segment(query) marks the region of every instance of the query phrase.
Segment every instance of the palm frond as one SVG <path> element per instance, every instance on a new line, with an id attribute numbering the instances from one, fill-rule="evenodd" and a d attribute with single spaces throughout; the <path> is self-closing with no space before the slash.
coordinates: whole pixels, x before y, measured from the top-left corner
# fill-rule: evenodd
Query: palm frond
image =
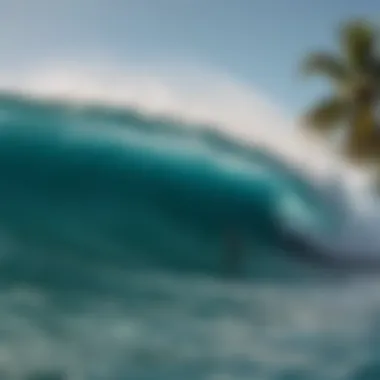
<path id="1" fill-rule="evenodd" d="M 339 83 L 344 83 L 348 78 L 348 74 L 346 68 L 339 58 L 325 52 L 315 52 L 306 57 L 306 58 L 301 66 L 301 70 L 303 74 L 308 75 L 319 75 L 327 77 L 332 80 Z"/>
<path id="2" fill-rule="evenodd" d="M 375 32 L 371 25 L 366 20 L 354 20 L 345 24 L 341 29 L 341 42 L 343 53 L 348 58 L 348 63 L 352 69 L 359 71 L 367 70 L 372 64 L 375 54 Z"/>
<path id="3" fill-rule="evenodd" d="M 348 108 L 347 103 L 343 100 L 339 98 L 335 97 L 326 98 L 321 101 L 305 115 L 304 121 L 305 119 L 306 126 L 322 134 L 330 132 L 337 127 L 339 123 L 348 117 Z"/>
<path id="4" fill-rule="evenodd" d="M 380 137 L 376 126 L 376 122 L 373 109 L 372 104 L 366 104 L 364 105 L 356 106 L 356 109 L 352 116 L 351 128 L 347 132 L 347 138 L 345 152 L 346 156 L 357 161 L 362 161 L 367 159 L 373 157 L 375 153 L 379 153 L 380 141 Z"/>
<path id="5" fill-rule="evenodd" d="M 302 66 L 302 71 L 306 74 L 322 75 L 331 81 L 335 88 L 331 98 L 325 98 L 305 115 L 306 127 L 323 134 L 329 135 L 336 127 L 342 127 L 345 139 L 340 151 L 350 160 L 356 163 L 363 163 L 380 158 L 380 132 L 377 120 L 379 119 L 376 109 L 380 102 L 380 57 L 376 46 L 378 36 L 373 25 L 364 20 L 356 19 L 344 24 L 340 29 L 340 35 L 341 51 L 337 55 L 321 52 L 316 52 L 308 56 Z"/>

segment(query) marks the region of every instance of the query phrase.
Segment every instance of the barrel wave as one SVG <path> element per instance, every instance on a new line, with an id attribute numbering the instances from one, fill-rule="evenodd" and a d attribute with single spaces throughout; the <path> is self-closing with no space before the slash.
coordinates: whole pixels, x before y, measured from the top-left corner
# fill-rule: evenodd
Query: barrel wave
<path id="1" fill-rule="evenodd" d="M 313 187 L 263 151 L 243 148 L 210 130 L 181 125 L 143 116 L 133 111 L 90 107 L 79 109 L 63 104 L 47 104 L 9 98 L 2 102 L 3 119 L 0 140 L 1 199 L 1 222 L 7 232 L 20 237 L 29 246 L 71 247 L 88 260 L 100 260 L 112 265 L 129 267 L 137 264 L 156 265 L 183 271 L 193 270 L 218 275 L 223 257 L 225 236 L 232 229 L 246 242 L 249 252 L 255 245 L 256 256 L 266 246 L 273 250 L 282 249 L 276 235 L 276 229 L 298 221 L 301 226 L 312 219 L 314 229 L 320 228 L 328 217 L 325 206 Z"/>
<path id="2" fill-rule="evenodd" d="M 63 371 L 68 378 L 199 379 L 224 378 L 247 379 L 334 378 L 352 366 L 358 372 L 360 365 L 342 358 L 338 367 L 327 360 L 323 347 L 333 348 L 337 336 L 347 340 L 344 352 L 348 359 L 357 349 L 363 353 L 368 347 L 365 331 L 352 335 L 358 319 L 368 321 L 372 313 L 372 302 L 364 303 L 361 315 L 349 308 L 351 315 L 342 322 L 343 310 L 325 311 L 342 291 L 332 284 L 327 298 L 315 297 L 315 288 L 279 285 L 279 278 L 296 279 L 309 274 L 306 265 L 289 256 L 282 244 L 280 231 L 288 230 L 330 235 L 336 227 L 336 212 L 316 186 L 288 163 L 259 147 L 248 147 L 206 126 L 189 125 L 172 119 L 149 116 L 135 110 L 33 99 L 4 93 L 0 98 L 0 215 L 1 247 L 0 276 L 2 287 L 4 337 L 2 343 L 11 367 L 29 374 L 34 371 Z M 238 235 L 244 250 L 242 271 L 232 280 L 224 277 L 225 236 L 232 231 Z M 302 350 L 302 330 L 309 338 Z M 297 316 L 309 313 L 309 322 L 302 318 L 296 323 Z"/>

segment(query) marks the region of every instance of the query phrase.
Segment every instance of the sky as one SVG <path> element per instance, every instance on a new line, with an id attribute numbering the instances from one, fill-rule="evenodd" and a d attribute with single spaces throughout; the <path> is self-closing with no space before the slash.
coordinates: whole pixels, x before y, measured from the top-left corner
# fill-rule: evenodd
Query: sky
<path id="1" fill-rule="evenodd" d="M 375 21 L 379 19 L 380 5 L 377 0 L 123 0 L 0 0 L 0 86 L 26 88 L 43 95 L 76 96 L 103 101 L 107 99 L 130 106 L 144 107 L 143 111 L 163 112 L 167 114 L 208 122 L 228 133 L 244 139 L 246 143 L 263 144 L 273 152 L 283 154 L 310 175 L 344 180 L 356 210 L 358 200 L 367 199 L 367 173 L 354 171 L 338 158 L 331 148 L 319 141 L 315 145 L 299 131 L 303 131 L 295 120 L 311 103 L 327 89 L 324 82 L 303 79 L 298 70 L 300 62 L 309 51 L 334 48 L 336 33 L 341 22 L 353 17 L 367 17 Z M 378 210 L 371 203 L 368 208 L 378 215 Z"/>
<path id="2" fill-rule="evenodd" d="M 327 172 L 336 167 L 335 153 L 320 140 L 311 147 L 310 139 L 305 140 L 297 119 L 313 101 L 328 89 L 324 82 L 303 79 L 298 69 L 301 60 L 310 50 L 334 49 L 336 33 L 341 22 L 354 17 L 366 17 L 379 22 L 380 5 L 377 0 L 100 0 L 0 0 L 0 87 L 25 90 L 48 96 L 77 96 L 101 101 L 108 100 L 148 111 L 163 113 L 209 123 L 250 143 L 266 144 L 271 149 L 285 154 L 314 172 L 320 168 L 321 172 Z"/>
<path id="3" fill-rule="evenodd" d="M 87 65 L 96 64 L 100 58 L 115 62 L 120 66 L 156 64 L 163 66 L 169 61 L 171 67 L 192 65 L 226 73 L 245 85 L 258 91 L 294 115 L 300 113 L 325 87 L 321 83 L 301 78 L 297 70 L 300 60 L 310 50 L 333 47 L 334 34 L 340 22 L 350 17 L 367 16 L 375 20 L 380 12 L 380 5 L 374 0 L 198 0 L 0 0 L 0 68 L 16 70 L 45 61 L 87 59 Z"/>

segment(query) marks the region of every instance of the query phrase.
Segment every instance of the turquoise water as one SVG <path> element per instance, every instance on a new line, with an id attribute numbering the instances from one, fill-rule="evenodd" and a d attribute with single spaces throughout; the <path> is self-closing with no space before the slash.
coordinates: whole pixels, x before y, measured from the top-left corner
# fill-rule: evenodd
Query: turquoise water
<path id="1" fill-rule="evenodd" d="M 0 268 L 1 292 L 0 369 L 15 377 L 40 372 L 63 373 L 71 379 L 375 379 L 380 350 L 378 342 L 379 288 L 376 280 L 341 276 L 296 260 L 282 245 L 281 231 L 291 228 L 329 236 L 333 234 L 339 221 L 334 208 L 317 189 L 291 166 L 263 149 L 244 147 L 207 127 L 182 124 L 121 109 L 39 101 L 3 94 L 0 99 Z M 236 230 L 245 252 L 241 273 L 226 274 L 224 258 L 226 232 Z"/>

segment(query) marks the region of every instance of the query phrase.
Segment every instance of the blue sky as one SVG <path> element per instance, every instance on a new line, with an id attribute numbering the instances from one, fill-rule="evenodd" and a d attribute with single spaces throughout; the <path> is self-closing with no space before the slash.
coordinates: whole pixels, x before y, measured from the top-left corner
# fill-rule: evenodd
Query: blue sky
<path id="1" fill-rule="evenodd" d="M 301 57 L 311 49 L 329 47 L 333 44 L 334 32 L 339 22 L 353 16 L 369 16 L 375 19 L 380 12 L 380 4 L 375 0 L 228 0 L 32 0 L 0 0 L 0 48 L 3 66 L 26 65 L 34 60 L 55 57 L 72 57 L 89 54 L 108 56 L 119 63 L 159 61 L 165 59 L 196 62 L 225 71 L 247 84 L 264 92 L 275 102 L 289 109 L 293 113 L 299 113 L 321 90 L 319 84 L 301 79 L 297 74 L 297 65 Z"/>

